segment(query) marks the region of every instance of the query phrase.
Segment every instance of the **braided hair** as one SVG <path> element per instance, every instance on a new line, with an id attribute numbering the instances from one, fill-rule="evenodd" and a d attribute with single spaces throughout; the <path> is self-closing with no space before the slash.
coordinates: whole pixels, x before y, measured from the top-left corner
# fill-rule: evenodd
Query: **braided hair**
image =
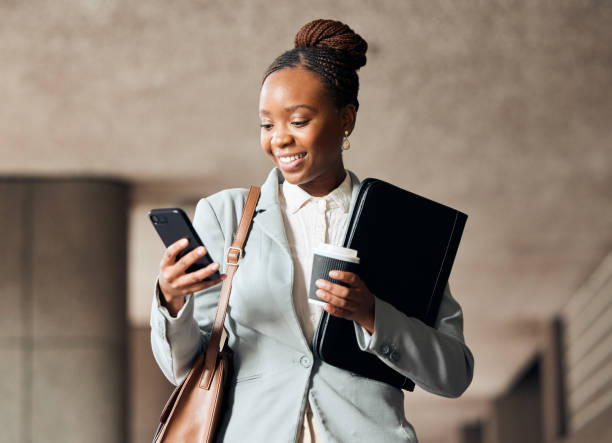
<path id="1" fill-rule="evenodd" d="M 318 19 L 305 24 L 298 32 L 295 37 L 295 47 L 285 52 L 275 59 L 264 74 L 262 84 L 269 75 L 277 71 L 287 68 L 304 68 L 319 75 L 330 94 L 331 98 L 338 110 L 349 104 L 354 104 L 356 111 L 359 106 L 357 95 L 359 87 L 359 79 L 356 71 L 366 63 L 367 42 L 347 25 L 338 21 L 322 19 Z"/>

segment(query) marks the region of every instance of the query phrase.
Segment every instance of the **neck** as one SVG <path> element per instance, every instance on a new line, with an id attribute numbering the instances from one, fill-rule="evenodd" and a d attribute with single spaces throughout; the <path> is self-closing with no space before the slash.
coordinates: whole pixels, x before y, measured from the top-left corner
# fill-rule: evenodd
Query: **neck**
<path id="1" fill-rule="evenodd" d="M 311 182 L 298 185 L 306 192 L 315 197 L 321 197 L 327 195 L 339 186 L 345 178 L 347 173 L 342 164 L 340 164 L 334 175 L 330 175 L 329 178 L 325 177 L 321 177 L 320 180 L 314 180 Z"/>

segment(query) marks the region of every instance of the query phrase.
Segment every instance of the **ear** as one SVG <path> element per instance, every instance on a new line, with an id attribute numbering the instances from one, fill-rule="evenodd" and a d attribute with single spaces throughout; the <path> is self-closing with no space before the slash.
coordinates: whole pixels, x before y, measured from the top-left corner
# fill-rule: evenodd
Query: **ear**
<path id="1" fill-rule="evenodd" d="M 342 108 L 340 118 L 341 120 L 343 135 L 344 131 L 348 131 L 349 136 L 351 134 L 355 126 L 357 110 L 353 104 L 348 104 Z"/>

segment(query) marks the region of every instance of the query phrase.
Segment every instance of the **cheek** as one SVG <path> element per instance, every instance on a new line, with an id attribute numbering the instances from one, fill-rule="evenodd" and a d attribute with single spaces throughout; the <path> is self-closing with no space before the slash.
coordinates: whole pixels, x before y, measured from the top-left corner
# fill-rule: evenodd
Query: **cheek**
<path id="1" fill-rule="evenodd" d="M 265 132 L 263 130 L 260 134 L 260 144 L 261 148 L 268 154 L 271 154 L 271 150 L 270 139 L 269 135 Z"/>
<path id="2" fill-rule="evenodd" d="M 321 154 L 327 154 L 335 150 L 336 145 L 341 146 L 336 143 L 335 133 L 331 125 L 323 125 L 316 128 L 312 128 L 313 130 L 303 134 L 302 141 L 313 148 L 317 152 Z"/>
<path id="3" fill-rule="evenodd" d="M 335 154 L 339 150 L 340 146 L 337 138 L 332 130 L 328 129 L 318 133 L 312 140 L 313 145 L 317 147 L 317 151 L 330 155 Z"/>

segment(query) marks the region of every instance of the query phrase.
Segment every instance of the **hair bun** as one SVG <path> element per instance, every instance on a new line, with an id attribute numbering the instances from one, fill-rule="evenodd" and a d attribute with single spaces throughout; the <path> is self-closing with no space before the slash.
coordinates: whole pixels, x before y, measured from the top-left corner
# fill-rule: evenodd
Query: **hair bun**
<path id="1" fill-rule="evenodd" d="M 352 68 L 356 70 L 365 65 L 366 61 L 367 42 L 361 36 L 357 34 L 347 25 L 339 21 L 324 19 L 318 19 L 310 22 L 301 27 L 295 37 L 295 48 L 305 47 L 322 46 L 328 47 L 340 51 L 344 51 L 350 57 Z"/>

